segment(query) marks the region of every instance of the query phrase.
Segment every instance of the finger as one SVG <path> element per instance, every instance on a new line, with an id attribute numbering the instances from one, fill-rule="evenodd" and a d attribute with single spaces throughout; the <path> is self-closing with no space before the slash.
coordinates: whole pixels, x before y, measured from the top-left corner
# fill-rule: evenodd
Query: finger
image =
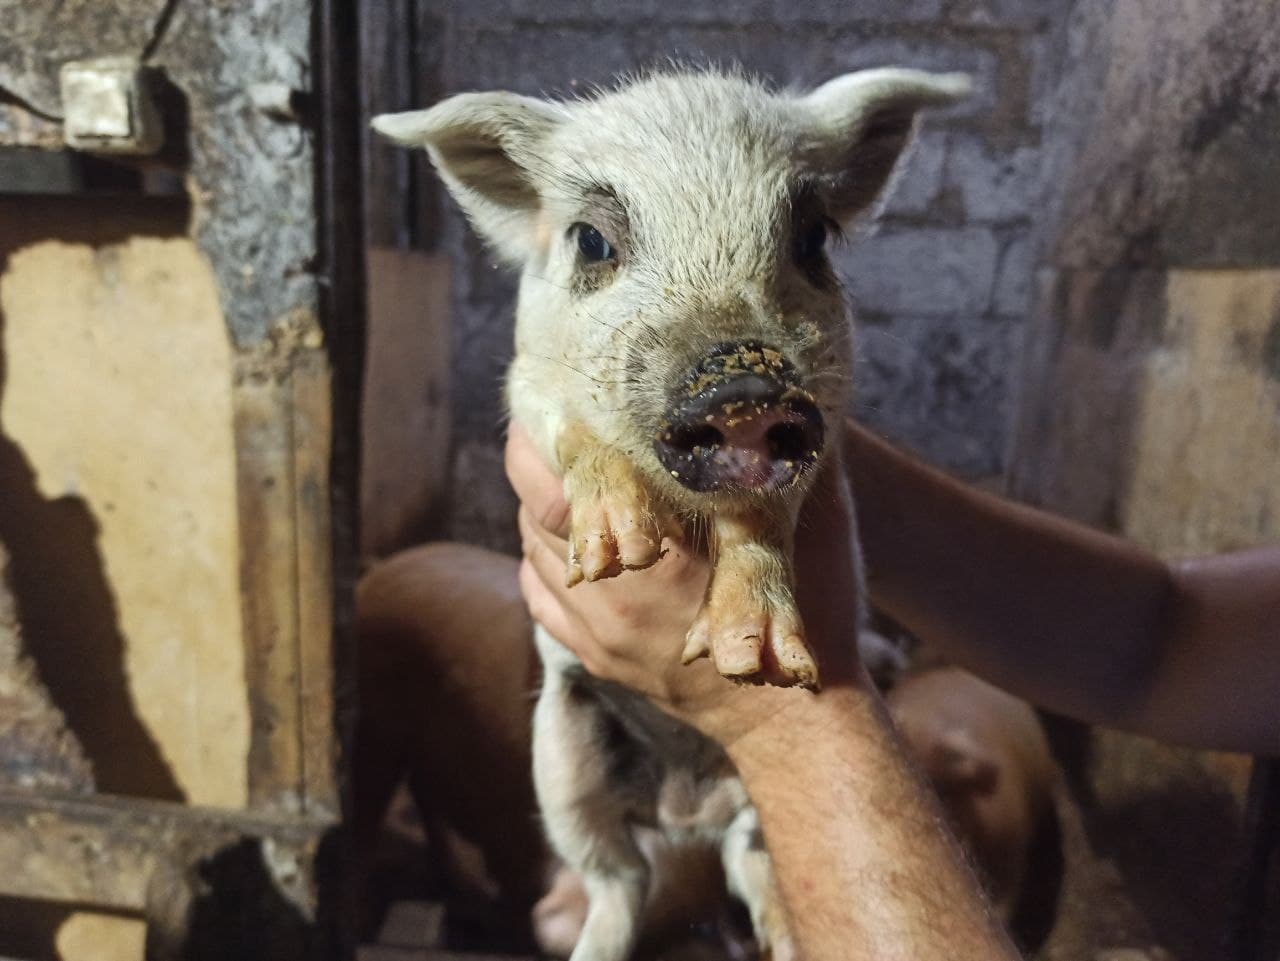
<path id="1" fill-rule="evenodd" d="M 554 637 L 568 646 L 575 633 L 571 628 L 572 622 L 558 598 L 552 593 L 534 568 L 529 558 L 525 557 L 519 568 L 519 587 L 532 617 Z"/>
<path id="2" fill-rule="evenodd" d="M 567 543 L 537 526 L 523 509 L 518 514 L 518 523 L 521 531 L 523 550 L 526 558 L 550 594 L 555 598 L 557 603 L 573 607 L 568 600 L 567 591 L 582 581 L 582 568 L 577 559 L 571 558 L 566 562 Z"/>
<path id="3" fill-rule="evenodd" d="M 523 506 L 518 512 L 517 519 L 522 542 L 523 553 L 534 562 L 535 568 L 549 583 L 571 587 L 583 580 L 580 558 L 571 557 L 568 542 L 537 524 Z"/>
<path id="4" fill-rule="evenodd" d="M 570 569 L 574 566 L 574 558 L 570 558 L 570 545 L 568 540 L 538 523 L 525 506 L 518 511 L 518 522 L 523 543 L 536 541 L 546 548 L 551 556 L 569 564 Z M 524 553 L 528 553 L 527 546 Z"/>
<path id="5" fill-rule="evenodd" d="M 589 673 L 600 676 L 602 670 L 594 637 L 572 610 L 564 605 L 562 597 L 558 593 L 558 583 L 548 584 L 538 573 L 529 558 L 525 558 L 520 565 L 519 574 L 520 589 L 529 607 L 531 615 L 548 633 L 576 656 Z"/>
<path id="6" fill-rule="evenodd" d="M 518 423 L 512 423 L 505 448 L 504 463 L 508 478 L 518 498 L 540 526 L 561 535 L 566 534 L 569 526 L 570 508 L 564 497 L 562 481 L 546 463 L 534 446 L 526 430 Z"/>

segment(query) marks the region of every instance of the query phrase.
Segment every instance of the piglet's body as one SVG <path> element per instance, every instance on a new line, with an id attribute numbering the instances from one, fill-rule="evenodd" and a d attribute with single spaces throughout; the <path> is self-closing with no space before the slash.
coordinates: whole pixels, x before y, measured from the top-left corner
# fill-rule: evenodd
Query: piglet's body
<path id="1" fill-rule="evenodd" d="M 682 652 L 685 661 L 707 656 L 733 681 L 819 687 L 820 674 L 795 603 L 791 548 L 797 512 L 847 405 L 854 356 L 846 301 L 825 253 L 826 238 L 869 208 L 885 187 L 921 108 L 949 103 L 968 92 L 964 77 L 885 68 L 842 76 L 807 94 L 780 93 L 735 73 L 687 72 L 648 75 L 587 99 L 559 103 L 504 93 L 461 94 L 425 111 L 377 118 L 375 128 L 403 144 L 425 147 L 454 196 L 494 251 L 521 271 L 514 358 L 506 382 L 510 410 L 561 474 L 572 511 L 569 584 L 619 575 L 657 563 L 664 535 L 704 533 L 714 566 L 708 592 Z M 582 874 L 590 903 L 573 961 L 616 961 L 631 952 L 649 883 L 649 864 L 635 841 L 635 825 L 719 845 L 729 886 L 748 906 L 759 938 L 779 958 L 791 950 L 755 815 L 723 751 L 637 695 L 590 679 L 572 654 L 540 627 L 534 634 L 546 671 L 533 725 L 535 782 L 549 837 L 564 860 Z"/>

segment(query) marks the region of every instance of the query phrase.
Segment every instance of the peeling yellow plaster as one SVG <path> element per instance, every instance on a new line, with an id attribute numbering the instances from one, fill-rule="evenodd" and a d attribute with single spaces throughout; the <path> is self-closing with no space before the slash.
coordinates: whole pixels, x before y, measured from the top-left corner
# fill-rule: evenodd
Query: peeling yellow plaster
<path id="1" fill-rule="evenodd" d="M 23 449 L 45 497 L 75 496 L 84 500 L 100 528 L 99 544 L 126 643 L 126 670 L 136 707 L 191 803 L 236 807 L 245 804 L 249 721 L 238 579 L 239 551 L 231 390 L 232 357 L 210 267 L 188 238 L 139 238 L 100 248 L 43 241 L 14 252 L 0 284 L 5 372 L 0 399 L 0 430 Z"/>
<path id="2" fill-rule="evenodd" d="M 117 917 L 87 912 L 74 912 L 60 926 L 56 935 L 55 944 L 60 961 L 144 961 L 146 925 L 139 919 Z"/>
<path id="3" fill-rule="evenodd" d="M 1155 350 L 1145 361 L 1130 485 L 1123 518 L 1124 533 L 1161 553 L 1182 555 L 1246 547 L 1274 540 L 1280 533 L 1280 384 L 1263 357 L 1273 325 L 1280 324 L 1280 270 L 1222 271 L 1171 271 L 1167 277 L 1166 347 Z"/>

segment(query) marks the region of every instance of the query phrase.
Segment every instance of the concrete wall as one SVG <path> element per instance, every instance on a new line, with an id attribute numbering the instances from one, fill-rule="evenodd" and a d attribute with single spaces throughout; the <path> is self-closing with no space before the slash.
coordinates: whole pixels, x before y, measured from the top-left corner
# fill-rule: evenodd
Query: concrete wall
<path id="1" fill-rule="evenodd" d="M 1042 147 L 1046 184 L 1040 254 L 1009 466 L 1010 491 L 1019 498 L 1115 532 L 1169 557 L 1280 542 L 1280 240 L 1275 213 L 1280 207 L 1280 8 L 1271 0 L 1162 3 L 1145 0 L 1079 0 L 1061 27 L 1062 81 L 1044 106 L 1049 122 Z M 1063 908 L 1045 957 L 1101 957 L 1121 944 L 1151 958 L 1270 957 L 1280 950 L 1276 885 L 1272 885 L 1266 910 L 1238 915 L 1238 873 L 1251 844 L 1239 817 L 1247 759 L 1178 749 L 1128 735 L 1055 724 L 1072 773 L 1080 831 L 1069 831 Z"/>
<path id="2" fill-rule="evenodd" d="M 838 267 L 850 285 L 861 321 L 858 410 L 865 419 L 939 463 L 972 477 L 1001 473 L 1011 413 L 1011 372 L 1016 369 L 1031 290 L 1032 232 L 1040 191 L 1042 111 L 1053 78 L 1053 17 L 1061 5 L 1042 0 L 873 0 L 859 3 L 689 0 L 676 5 L 653 0 L 623 5 L 587 0 L 463 0 L 435 3 L 422 23 L 420 96 L 427 99 L 472 89 L 505 88 L 531 94 L 567 94 L 630 69 L 677 57 L 695 62 L 739 63 L 781 85 L 812 85 L 854 68 L 893 64 L 971 72 L 979 91 L 970 103 L 931 116 L 879 223 L 878 234 L 838 253 Z M 448 201 L 440 203 L 439 243 L 454 259 L 454 439 L 451 476 L 454 493 L 443 529 L 449 536 L 508 549 L 514 548 L 513 504 L 501 474 L 499 379 L 510 355 L 514 283 L 487 257 Z M 429 177 L 423 189 L 439 190 Z"/>
<path id="3" fill-rule="evenodd" d="M 1043 145 L 1052 188 L 1046 195 L 1043 247 L 1010 470 L 1013 494 L 1089 523 L 1114 529 L 1168 555 L 1272 543 L 1280 534 L 1276 479 L 1280 476 L 1280 235 L 1275 214 L 1280 204 L 1280 7 L 1269 0 L 1232 0 L 1167 7 L 1138 0 L 1081 0 L 1066 23 L 1062 38 L 1068 66 L 1050 104 L 1054 118 Z"/>

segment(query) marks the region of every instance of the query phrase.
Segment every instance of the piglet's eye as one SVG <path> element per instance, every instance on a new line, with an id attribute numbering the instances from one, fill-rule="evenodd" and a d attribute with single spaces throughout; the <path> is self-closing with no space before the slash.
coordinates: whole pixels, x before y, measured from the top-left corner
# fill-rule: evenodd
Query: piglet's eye
<path id="1" fill-rule="evenodd" d="M 825 246 L 828 236 L 828 229 L 827 224 L 824 220 L 820 219 L 813 222 L 798 239 L 796 253 L 797 259 L 802 263 L 811 261 L 820 256 Z"/>
<path id="2" fill-rule="evenodd" d="M 614 248 L 604 237 L 597 228 L 585 223 L 577 223 L 571 228 L 576 234 L 578 248 L 585 263 L 597 263 L 616 260 L 616 252 Z"/>

